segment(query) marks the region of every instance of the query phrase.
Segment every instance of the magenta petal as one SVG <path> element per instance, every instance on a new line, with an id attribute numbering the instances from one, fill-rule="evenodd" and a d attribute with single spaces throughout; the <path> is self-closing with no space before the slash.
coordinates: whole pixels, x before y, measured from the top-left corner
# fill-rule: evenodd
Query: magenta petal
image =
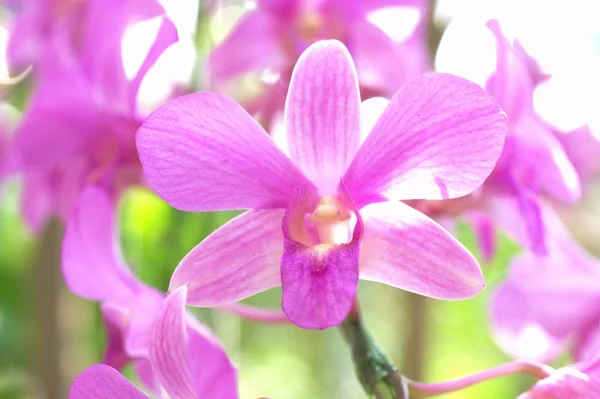
<path id="1" fill-rule="evenodd" d="M 147 118 L 137 133 L 137 147 L 148 183 L 163 199 L 178 209 L 189 211 L 198 211 L 285 207 L 294 188 L 303 183 L 306 179 L 292 163 L 276 146 L 270 137 L 250 115 L 237 103 L 218 94 L 203 92 L 177 98 L 160 107 Z"/>
<path id="2" fill-rule="evenodd" d="M 532 111 L 534 84 L 528 66 L 519 56 L 519 54 L 513 49 L 503 33 L 497 20 L 490 20 L 487 25 L 494 35 L 496 39 L 497 55 L 497 70 L 489 79 L 486 85 L 487 89 L 493 94 L 500 104 L 502 108 L 510 117 L 512 121 L 516 121 L 525 115 Z"/>
<path id="3" fill-rule="evenodd" d="M 280 285 L 280 272 L 279 268 L 283 251 L 283 239 L 281 227 L 284 212 L 280 210 L 250 210 L 232 220 L 211 234 L 193 249 L 180 263 L 173 274 L 170 284 L 170 291 L 184 285 L 188 286 L 188 304 L 198 306 L 217 306 L 234 302 Z"/>
<path id="4" fill-rule="evenodd" d="M 123 336 L 124 332 L 124 327 L 127 323 L 128 309 L 123 308 L 113 304 L 102 303 L 101 307 L 107 335 L 107 345 L 105 351 L 103 362 L 104 363 L 120 371 L 132 358 L 125 352 Z"/>
<path id="5" fill-rule="evenodd" d="M 147 358 L 149 345 L 149 333 L 157 312 L 164 300 L 164 294 L 150 287 L 145 287 L 136 294 L 134 298 L 129 299 L 128 303 L 130 307 L 130 315 L 129 313 L 125 342 L 125 349 L 129 356 L 136 358 Z"/>
<path id="6" fill-rule="evenodd" d="M 303 328 L 312 329 L 323 329 L 338 325 L 346 318 L 355 298 L 358 281 L 359 244 L 363 229 L 362 222 L 359 216 L 351 243 L 324 247 L 307 246 L 295 240 L 291 235 L 293 220 L 302 220 L 308 208 L 313 208 L 314 192 L 304 187 L 299 187 L 294 198 L 287 209 L 283 224 L 285 248 L 281 263 L 282 301 L 282 309 L 293 323 Z"/>
<path id="7" fill-rule="evenodd" d="M 118 296 L 136 287 L 136 281 L 124 264 L 119 249 L 117 239 L 117 230 L 115 225 L 116 213 L 115 205 L 107 194 L 95 187 L 90 187 L 82 193 L 76 206 L 69 218 L 66 228 L 62 246 L 62 269 L 66 284 L 73 293 L 85 298 L 95 300 L 103 300 Z"/>
<path id="8" fill-rule="evenodd" d="M 360 99 L 355 68 L 351 56 L 343 44 L 335 40 L 317 42 L 310 46 L 300 57 L 293 71 L 285 109 L 285 121 L 291 157 L 309 179 L 316 184 L 322 194 L 335 194 L 341 177 L 358 149 L 360 139 L 359 116 Z"/>
<path id="9" fill-rule="evenodd" d="M 470 223 L 476 235 L 478 244 L 481 252 L 482 257 L 485 262 L 490 262 L 494 257 L 496 253 L 496 231 L 492 220 L 483 212 L 479 210 L 468 210 L 464 216 L 466 220 Z"/>
<path id="10" fill-rule="evenodd" d="M 361 278 L 379 282 L 430 297 L 449 300 L 458 300 L 473 297 L 486 287 L 480 267 L 474 257 L 453 237 L 434 221 L 412 208 L 400 202 L 389 202 L 371 204 L 361 210 L 365 225 L 365 231 L 361 247 Z"/>
<path id="11" fill-rule="evenodd" d="M 425 74 L 416 77 L 407 83 L 397 92 L 361 147 L 345 175 L 344 179 L 358 206 L 387 197 L 394 200 L 417 199 L 443 199 L 459 197 L 470 193 L 486 179 L 499 157 L 504 143 L 506 118 L 493 97 L 474 83 L 458 77 L 446 74 Z"/>
<path id="12" fill-rule="evenodd" d="M 41 231 L 47 221 L 49 216 L 53 210 L 54 202 L 53 194 L 50 179 L 45 173 L 38 171 L 33 171 L 25 174 L 23 181 L 21 208 L 24 219 L 28 226 L 33 232 L 37 233 Z"/>
<path id="13" fill-rule="evenodd" d="M 69 399 L 150 399 L 140 391 L 116 370 L 106 365 L 97 364 L 90 367 L 79 374 L 72 384 L 69 395 Z"/>
<path id="14" fill-rule="evenodd" d="M 136 101 L 139 88 L 144 78 L 149 70 L 156 62 L 166 49 L 178 40 L 177 29 L 171 20 L 165 18 L 164 17 L 156 38 L 142 64 L 135 76 L 129 85 L 128 92 L 130 109 L 135 110 Z"/>
<path id="15" fill-rule="evenodd" d="M 533 358 L 547 360 L 558 353 L 568 338 L 583 330 L 591 323 L 597 320 L 600 309 L 600 269 L 597 260 L 586 254 L 575 243 L 562 240 L 561 248 L 554 241 L 551 248 L 559 250 L 545 257 L 537 256 L 529 252 L 522 254 L 512 262 L 510 275 L 504 283 L 497 288 L 491 303 L 491 316 L 494 333 L 497 342 L 505 351 L 514 356 Z"/>
<path id="16" fill-rule="evenodd" d="M 207 398 L 211 397 L 228 399 L 237 397 L 236 373 L 220 345 L 210 337 L 205 335 L 192 323 L 188 323 L 185 309 L 186 295 L 187 291 L 185 287 L 181 287 L 166 298 L 157 315 L 151 332 L 150 351 L 151 360 L 159 380 L 167 393 L 175 399 L 192 398 Z"/>
<path id="17" fill-rule="evenodd" d="M 267 12 L 258 9 L 248 13 L 240 19 L 224 41 L 211 52 L 209 60 L 209 80 L 224 80 L 245 73 L 268 68 L 277 70 L 284 66 L 287 60 L 280 34 L 283 27 L 282 23 Z"/>
<path id="18" fill-rule="evenodd" d="M 48 166 L 63 160 L 74 152 L 82 149 L 92 135 L 97 132 L 101 117 L 94 103 L 93 93 L 81 72 L 73 64 L 74 60 L 62 60 L 59 53 L 53 61 L 56 65 L 49 69 L 47 64 L 44 65 L 49 71 L 39 79 L 37 87 L 25 112 L 22 120 L 15 133 L 14 148 L 18 155 L 21 166 L 27 169 Z"/>

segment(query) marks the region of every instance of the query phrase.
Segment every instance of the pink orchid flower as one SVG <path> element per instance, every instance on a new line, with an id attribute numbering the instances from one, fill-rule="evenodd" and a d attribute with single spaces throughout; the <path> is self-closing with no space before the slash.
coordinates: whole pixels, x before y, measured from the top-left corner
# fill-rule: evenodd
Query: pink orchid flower
<path id="1" fill-rule="evenodd" d="M 487 25 L 496 37 L 497 55 L 497 70 L 489 79 L 486 86 L 488 90 L 499 102 L 508 117 L 507 133 L 505 147 L 496 167 L 484 185 L 484 190 L 492 195 L 509 193 L 517 198 L 523 219 L 527 220 L 528 236 L 522 244 L 540 253 L 546 252 L 545 235 L 547 230 L 542 224 L 539 206 L 540 195 L 548 195 L 560 201 L 571 203 L 577 202 L 582 194 L 578 175 L 552 128 L 540 119 L 536 114 L 533 107 L 533 90 L 545 77 L 537 64 L 516 41 L 513 45 L 505 38 L 497 21 L 492 19 Z"/>
<path id="2" fill-rule="evenodd" d="M 600 139 L 594 135 L 588 126 L 584 126 L 569 132 L 559 132 L 555 131 L 555 135 L 562 145 L 569 159 L 575 168 L 582 184 L 584 184 L 584 189 L 589 187 L 589 183 L 600 175 L 600 159 L 597 154 L 600 154 Z"/>
<path id="3" fill-rule="evenodd" d="M 89 187 L 84 191 L 70 216 L 66 227 L 62 251 L 62 269 L 65 282 L 71 291 L 81 297 L 100 302 L 104 320 L 108 333 L 108 344 L 103 362 L 117 370 L 132 362 L 140 379 L 148 389 L 157 394 L 160 393 L 162 383 L 158 377 L 156 367 L 150 364 L 152 345 L 150 338 L 150 330 L 158 311 L 163 303 L 164 294 L 136 279 L 124 262 L 120 253 L 115 222 L 115 206 L 112 199 L 99 188 Z M 228 378 L 231 382 L 235 381 L 235 369 L 226 359 L 223 350 L 204 328 L 190 316 L 188 322 L 188 328 L 203 332 L 202 340 L 213 340 L 213 346 L 205 348 L 204 358 L 218 364 L 223 378 Z"/>
<path id="4" fill-rule="evenodd" d="M 118 0 L 91 0 L 83 3 L 69 20 L 72 24 L 60 23 L 47 33 L 35 70 L 36 87 L 15 134 L 13 148 L 20 172 L 25 175 L 23 209 L 26 221 L 33 230 L 39 230 L 50 214 L 58 214 L 65 220 L 82 189 L 89 184 L 99 185 L 112 194 L 117 196 L 124 188 L 142 181 L 141 168 L 135 147 L 134 135 L 142 120 L 136 106 L 136 98 L 142 79 L 165 49 L 177 40 L 175 26 L 164 17 L 156 38 L 137 73 L 132 79 L 126 78 L 121 55 L 121 41 L 127 27 L 134 22 L 164 15 L 164 11 L 158 3 L 147 0 L 124 1 Z M 78 41 L 71 38 L 76 32 Z M 32 2 L 43 8 L 41 2 Z"/>
<path id="5" fill-rule="evenodd" d="M 138 131 L 137 144 L 146 177 L 152 188 L 171 205 L 184 211 L 207 211 L 231 209 L 250 209 L 210 235 L 183 259 L 172 276 L 170 290 L 189 285 L 188 303 L 197 306 L 216 306 L 236 301 L 277 286 L 283 286 L 282 308 L 291 321 L 301 327 L 322 329 L 341 323 L 353 305 L 359 276 L 432 297 L 455 300 L 471 297 L 481 291 L 485 284 L 478 263 L 466 249 L 436 223 L 399 200 L 418 198 L 442 199 L 463 196 L 475 189 L 489 174 L 502 149 L 506 120 L 496 101 L 480 87 L 464 79 L 446 74 L 425 74 L 410 81 L 399 90 L 364 142 L 360 144 L 359 98 L 357 78 L 350 54 L 340 42 L 332 40 L 315 43 L 300 58 L 293 73 L 285 110 L 285 121 L 290 157 L 286 156 L 253 118 L 238 104 L 216 93 L 198 93 L 174 99 L 153 112 Z"/>
<path id="6" fill-rule="evenodd" d="M 512 261 L 509 275 L 505 281 L 496 288 L 491 303 L 491 320 L 495 338 L 500 347 L 512 356 L 546 361 L 555 357 L 569 345 L 576 360 L 583 360 L 600 351 L 600 261 L 588 253 L 577 243 L 552 209 L 546 205 L 541 208 L 544 222 L 548 232 L 548 254 L 542 255 L 526 250 Z M 516 236 L 527 234 L 523 222 L 519 220 L 521 226 L 512 229 Z M 505 218 L 517 221 L 518 215 L 508 215 L 503 211 Z M 511 209 L 505 206 L 499 209 Z"/>
<path id="7" fill-rule="evenodd" d="M 150 362 L 160 384 L 161 390 L 167 393 L 171 399 L 234 399 L 238 398 L 236 377 L 230 362 L 220 345 L 198 325 L 191 322 L 185 310 L 186 288 L 182 287 L 167 297 L 157 310 L 156 318 L 153 324 L 149 342 Z M 149 398 L 116 370 L 107 365 L 94 365 L 81 373 L 74 381 L 68 399 L 147 399 Z M 158 393 L 156 398 L 160 398 L 162 394 Z"/>
<path id="8" fill-rule="evenodd" d="M 7 53 L 7 60 L 10 68 L 17 73 L 31 66 L 35 69 L 43 62 L 42 58 L 56 36 L 61 31 L 68 31 L 69 40 L 77 40 L 80 34 L 87 38 L 83 43 L 83 52 L 89 52 L 88 56 L 92 56 L 92 50 L 86 41 L 91 38 L 99 44 L 98 51 L 104 53 L 111 50 L 112 43 L 116 37 L 122 34 L 122 25 L 133 15 L 140 19 L 151 18 L 161 15 L 165 12 L 157 0 L 136 0 L 132 2 L 120 2 L 116 0 L 101 1 L 93 0 L 4 0 L 5 5 L 16 14 L 9 25 L 9 39 Z M 101 45 L 98 41 L 100 37 L 105 38 L 105 44 Z"/>
<path id="9" fill-rule="evenodd" d="M 325 39 L 337 39 L 346 45 L 356 63 L 361 90 L 364 96 L 382 95 L 391 97 L 402 84 L 416 75 L 431 70 L 427 48 L 426 21 L 428 0 L 354 0 L 350 2 L 343 0 L 258 0 L 255 8 L 243 16 L 223 42 L 211 52 L 209 60 L 209 78 L 218 87 L 232 78 L 248 73 L 266 70 L 278 76 L 277 83 L 267 85 L 263 93 L 249 102 L 246 108 L 252 113 L 259 113 L 268 126 L 274 115 L 283 109 L 293 67 L 301 53 L 312 43 Z M 407 39 L 397 42 L 369 20 L 369 14 L 374 11 L 393 6 L 409 7 L 419 12 L 419 23 Z"/>
<path id="10" fill-rule="evenodd" d="M 580 362 L 557 370 L 548 377 L 539 381 L 527 392 L 519 396 L 518 399 L 594 399 L 600 396 L 600 358 L 596 357 L 595 359 Z"/>

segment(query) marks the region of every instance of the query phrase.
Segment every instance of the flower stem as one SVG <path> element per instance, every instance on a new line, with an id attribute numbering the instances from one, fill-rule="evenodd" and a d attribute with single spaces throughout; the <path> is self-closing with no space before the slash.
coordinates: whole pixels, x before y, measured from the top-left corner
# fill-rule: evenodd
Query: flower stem
<path id="1" fill-rule="evenodd" d="M 366 329 L 361 320 L 358 304 L 355 304 L 345 321 L 339 326 L 344 337 L 350 346 L 357 376 L 363 388 L 370 398 L 379 399 L 409 399 L 406 382 L 393 363 L 385 354 L 374 339 Z"/>
<path id="2" fill-rule="evenodd" d="M 532 375 L 540 379 L 548 377 L 555 370 L 551 367 L 540 363 L 525 361 L 515 361 L 487 369 L 461 378 L 439 383 L 435 383 L 409 382 L 410 388 L 410 394 L 419 397 L 428 397 L 458 391 L 485 381 L 507 375 L 520 373 L 524 373 Z"/>

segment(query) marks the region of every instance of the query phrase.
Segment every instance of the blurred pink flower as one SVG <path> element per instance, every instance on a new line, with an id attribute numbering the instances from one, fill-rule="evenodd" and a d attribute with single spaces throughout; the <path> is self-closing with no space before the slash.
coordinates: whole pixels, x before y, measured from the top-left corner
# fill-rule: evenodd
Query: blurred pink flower
<path id="1" fill-rule="evenodd" d="M 203 399 L 207 398 L 234 399 L 238 397 L 235 371 L 221 347 L 197 325 L 190 322 L 185 310 L 186 288 L 182 287 L 167 297 L 157 310 L 150 337 L 149 346 L 151 366 L 155 373 L 161 388 L 173 399 Z M 116 370 L 106 365 L 94 365 L 83 372 L 76 378 L 71 388 L 69 399 L 117 398 L 122 399 L 147 399 L 147 397 Z M 156 397 L 162 397 L 159 390 Z"/>
<path id="2" fill-rule="evenodd" d="M 593 354 L 600 352 L 600 261 L 585 251 L 572 237 L 555 212 L 547 205 L 541 207 L 542 220 L 547 230 L 548 251 L 547 255 L 540 255 L 526 250 L 512 261 L 507 279 L 497 287 L 491 302 L 491 320 L 495 337 L 500 347 L 513 356 L 546 361 L 557 356 L 569 345 L 577 361 L 587 359 Z M 525 234 L 524 228 L 516 228 L 512 231 L 519 235 Z M 504 214 L 510 219 L 514 216 Z"/>
<path id="3" fill-rule="evenodd" d="M 410 81 L 398 91 L 362 145 L 360 141 L 358 83 L 350 55 L 340 42 L 333 40 L 315 43 L 300 57 L 293 73 L 285 110 L 285 122 L 290 154 L 288 158 L 254 119 L 233 101 L 215 93 L 197 93 L 172 100 L 151 114 L 138 131 L 137 144 L 145 174 L 150 186 L 171 205 L 186 212 L 252 208 L 207 237 L 182 260 L 171 279 L 171 289 L 188 284 L 188 303 L 197 306 L 215 306 L 236 301 L 282 284 L 283 290 L 282 307 L 291 321 L 302 327 L 321 329 L 341 323 L 353 305 L 359 276 L 432 297 L 458 300 L 480 293 L 485 284 L 478 264 L 469 252 L 435 222 L 399 201 L 416 198 L 444 199 L 464 196 L 477 188 L 490 173 L 502 149 L 506 119 L 495 100 L 475 84 L 447 74 L 425 74 Z"/>
<path id="4" fill-rule="evenodd" d="M 164 11 L 157 3 L 147 0 L 124 1 L 118 0 L 91 0 L 81 4 L 80 12 L 72 16 L 72 24 L 61 23 L 45 35 L 35 70 L 35 88 L 21 122 L 15 133 L 14 149 L 19 168 L 25 175 L 23 206 L 26 221 L 35 231 L 41 227 L 49 215 L 56 213 L 65 218 L 83 187 L 89 184 L 100 185 L 115 195 L 128 185 L 142 182 L 141 169 L 135 148 L 135 132 L 142 121 L 136 106 L 136 98 L 140 84 L 146 73 L 165 49 L 177 40 L 176 28 L 169 20 L 163 19 L 158 35 L 137 73 L 131 80 L 126 77 L 121 56 L 121 41 L 127 27 L 133 22 L 161 15 Z M 46 9 L 46 2 L 31 2 L 30 5 Z"/>
<path id="5" fill-rule="evenodd" d="M 600 397 L 600 358 L 596 357 L 595 359 L 588 361 L 580 362 L 573 365 L 561 368 L 553 372 L 550 376 L 539 381 L 527 392 L 519 396 L 518 399 L 594 399 Z"/>
<path id="6" fill-rule="evenodd" d="M 62 251 L 62 270 L 65 281 L 70 290 L 77 295 L 90 300 L 99 301 L 108 333 L 108 344 L 105 355 L 104 363 L 119 370 L 129 362 L 133 362 L 140 380 L 153 392 L 159 394 L 161 386 L 166 387 L 160 372 L 166 372 L 158 369 L 156 362 L 150 363 L 153 348 L 150 333 L 151 326 L 164 300 L 164 294 L 153 288 L 138 281 L 125 264 L 122 258 L 117 240 L 117 230 L 115 224 L 115 206 L 110 197 L 97 188 L 89 187 L 83 193 L 69 218 L 66 228 Z M 218 342 L 200 325 L 191 316 L 185 318 L 189 337 L 203 352 L 202 358 L 221 375 L 221 379 L 234 385 L 236 373 Z M 185 293 L 178 292 L 165 302 L 165 309 L 169 309 L 175 298 L 185 298 Z M 155 334 L 183 334 L 176 328 L 173 333 L 155 326 Z M 171 329 L 178 326 L 182 316 L 171 320 Z M 208 369 L 202 373 L 212 376 Z M 180 306 L 179 313 L 184 307 Z"/>
<path id="7" fill-rule="evenodd" d="M 277 82 L 265 85 L 263 92 L 247 104 L 248 111 L 253 114 L 258 113 L 268 127 L 275 114 L 283 110 L 292 70 L 299 56 L 311 44 L 322 39 L 337 39 L 346 45 L 356 63 L 361 92 L 366 97 L 377 95 L 391 97 L 408 79 L 431 69 L 428 51 L 426 18 L 428 0 L 318 0 L 257 0 L 255 8 L 242 17 L 225 40 L 211 52 L 208 67 L 210 82 L 218 87 L 229 79 L 246 73 L 268 70 L 270 74 L 277 76 Z M 419 13 L 419 20 L 413 32 L 403 41 L 396 41 L 368 19 L 370 12 L 393 6 L 411 7 Z"/>
<path id="8" fill-rule="evenodd" d="M 539 67 L 516 41 L 512 46 L 504 36 L 497 21 L 492 19 L 487 25 L 496 37 L 497 55 L 497 70 L 489 79 L 486 86 L 489 92 L 498 100 L 501 107 L 508 117 L 506 141 L 504 149 L 496 167 L 484 185 L 484 192 L 491 195 L 510 194 L 517 198 L 522 217 L 527 223 L 528 236 L 521 244 L 543 254 L 547 249 L 545 242 L 546 230 L 542 223 L 539 206 L 540 195 L 548 195 L 558 200 L 570 203 L 577 202 L 582 194 L 578 175 L 552 129 L 536 115 L 533 106 L 533 91 L 537 84 L 545 78 Z"/>
<path id="9" fill-rule="evenodd" d="M 592 132 L 587 125 L 570 132 L 559 132 L 555 131 L 556 136 L 561 143 L 569 159 L 575 168 L 578 174 L 584 189 L 588 186 L 591 180 L 600 176 L 600 157 L 597 155 L 600 154 L 600 139 L 594 136 Z"/>

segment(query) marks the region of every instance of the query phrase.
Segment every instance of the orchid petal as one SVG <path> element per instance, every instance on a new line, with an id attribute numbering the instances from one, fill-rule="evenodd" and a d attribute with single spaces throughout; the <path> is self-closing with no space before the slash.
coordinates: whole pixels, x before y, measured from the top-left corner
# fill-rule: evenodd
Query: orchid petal
<path id="1" fill-rule="evenodd" d="M 477 85 L 464 79 L 446 74 L 424 74 L 412 79 L 398 91 L 359 150 L 343 179 L 356 201 L 359 208 L 370 202 L 380 201 L 384 198 L 395 200 L 418 199 L 444 199 L 460 197 L 470 193 L 482 183 L 492 170 L 501 153 L 505 135 L 506 117 L 501 111 L 495 99 Z"/>
<path id="2" fill-rule="evenodd" d="M 269 13 L 258 9 L 250 12 L 241 18 L 223 42 L 213 49 L 209 57 L 209 79 L 214 80 L 225 80 L 244 73 L 270 68 L 277 71 L 284 66 L 287 60 L 280 38 L 281 23 Z M 247 43 L 252 43 L 251 47 Z"/>
<path id="3" fill-rule="evenodd" d="M 480 267 L 475 259 L 455 238 L 427 216 L 400 202 L 391 201 L 382 203 L 371 204 L 361 210 L 365 225 L 365 232 L 361 247 L 361 278 L 386 284 L 430 297 L 449 300 L 458 300 L 473 297 L 486 287 Z"/>
<path id="4" fill-rule="evenodd" d="M 513 356 L 532 358 L 545 361 L 555 356 L 563 347 L 568 337 L 574 332 L 582 329 L 597 318 L 597 304 L 600 300 L 600 269 L 597 261 L 593 264 L 596 270 L 572 267 L 576 261 L 569 255 L 554 253 L 549 256 L 541 257 L 527 251 L 513 260 L 509 277 L 495 292 L 491 304 L 491 317 L 495 337 L 500 347 Z"/>
<path id="5" fill-rule="evenodd" d="M 136 101 L 139 88 L 144 78 L 149 70 L 168 47 L 178 41 L 178 36 L 176 27 L 171 20 L 164 18 L 157 34 L 156 38 L 137 73 L 129 85 L 129 105 L 131 110 L 135 110 Z"/>
<path id="6" fill-rule="evenodd" d="M 181 287 L 166 298 L 157 315 L 151 332 L 150 347 L 150 356 L 159 380 L 167 393 L 174 399 L 189 399 L 209 397 L 228 398 L 237 398 L 236 374 L 235 370 L 227 358 L 221 346 L 209 337 L 204 335 L 191 324 L 186 321 L 185 303 L 187 291 L 186 287 Z"/>
<path id="7" fill-rule="evenodd" d="M 25 221 L 30 229 L 36 233 L 40 232 L 45 225 L 52 211 L 53 204 L 52 191 L 50 180 L 46 174 L 40 171 L 33 171 L 28 173 L 24 176 L 21 209 Z"/>
<path id="8" fill-rule="evenodd" d="M 123 338 L 124 328 L 127 322 L 128 310 L 114 304 L 104 303 L 101 306 L 105 328 L 107 333 L 107 343 L 103 360 L 103 363 L 120 371 L 126 364 L 130 362 L 131 358 L 125 351 Z"/>
<path id="9" fill-rule="evenodd" d="M 284 212 L 279 210 L 251 210 L 233 219 L 210 235 L 199 244 L 183 259 L 174 272 L 170 284 L 170 291 L 184 285 L 188 285 L 188 304 L 196 306 L 217 306 L 234 302 L 280 285 L 280 272 L 279 267 L 283 250 L 283 238 L 281 230 L 281 223 Z"/>
<path id="10" fill-rule="evenodd" d="M 343 44 L 335 40 L 317 42 L 312 45 L 300 56 L 293 71 L 285 109 L 285 122 L 290 152 L 292 159 L 310 180 L 316 184 L 322 194 L 335 194 L 339 181 L 357 150 L 360 142 L 360 132 L 359 113 L 360 99 L 355 68 L 349 53 Z"/>
<path id="11" fill-rule="evenodd" d="M 479 210 L 471 210 L 466 212 L 465 218 L 471 225 L 476 234 L 477 240 L 481 253 L 482 257 L 485 262 L 490 262 L 494 258 L 497 249 L 496 236 L 496 232 L 492 220 L 484 213 Z"/>
<path id="12" fill-rule="evenodd" d="M 28 170 L 39 167 L 47 167 L 62 160 L 83 147 L 97 130 L 101 123 L 101 117 L 94 103 L 93 93 L 81 72 L 76 65 L 76 61 L 69 58 L 59 46 L 51 47 L 56 53 L 51 61 L 44 63 L 44 68 L 31 101 L 24 114 L 23 119 L 15 132 L 14 149 L 17 153 L 22 167 Z"/>
<path id="13" fill-rule="evenodd" d="M 360 214 L 357 223 L 354 229 L 352 240 L 346 244 L 332 245 L 322 248 L 306 245 L 293 236 L 297 221 L 304 222 L 304 216 L 309 208 L 314 210 L 315 192 L 302 185 L 296 190 L 296 194 L 288 208 L 283 222 L 284 242 L 285 248 L 281 262 L 282 308 L 290 320 L 299 327 L 311 329 L 323 329 L 338 325 L 345 319 L 353 304 L 358 283 L 359 244 L 363 229 Z"/>
<path id="14" fill-rule="evenodd" d="M 231 210 L 236 209 L 285 207 L 294 188 L 307 180 L 276 146 L 272 140 L 254 119 L 237 103 L 218 94 L 203 92 L 176 98 L 157 109 L 145 121 L 137 134 L 137 147 L 148 183 L 163 199 L 176 208 L 187 211 Z"/>
<path id="15" fill-rule="evenodd" d="M 98 364 L 90 367 L 79 374 L 72 384 L 69 395 L 69 399 L 150 399 L 145 395 L 132 384 L 121 374 L 110 366 Z"/>
<path id="16" fill-rule="evenodd" d="M 282 324 L 290 322 L 285 313 L 279 310 L 265 309 L 240 303 L 233 303 L 235 304 L 224 305 L 220 307 L 220 309 L 230 313 L 235 314 L 242 318 L 244 318 L 262 323 Z"/>
<path id="17" fill-rule="evenodd" d="M 129 300 L 130 311 L 124 345 L 128 355 L 134 358 L 147 358 L 149 345 L 149 332 L 154 321 L 157 311 L 163 303 L 165 295 L 149 287 L 145 287 L 139 291 L 135 297 Z"/>
<path id="18" fill-rule="evenodd" d="M 85 18 L 90 22 L 83 24 L 84 28 L 81 34 L 81 62 L 96 90 L 96 95 L 100 94 L 105 99 L 115 108 L 128 106 L 128 89 L 129 83 L 126 77 L 122 57 L 122 39 L 128 26 L 134 23 L 164 14 L 164 10 L 157 0 L 133 0 L 129 1 L 113 0 L 89 0 L 85 8 Z"/>
<path id="19" fill-rule="evenodd" d="M 91 186 L 83 192 L 67 223 L 62 250 L 62 270 L 65 281 L 70 290 L 79 296 L 93 300 L 103 300 L 118 296 L 135 288 L 137 284 L 136 280 L 123 263 L 116 236 L 117 232 L 115 224 L 116 212 L 115 207 L 110 198 L 101 190 Z"/>
<path id="20" fill-rule="evenodd" d="M 417 46 L 411 42 L 417 40 L 415 34 L 403 43 L 397 43 L 379 27 L 367 20 L 356 20 L 349 28 L 349 40 L 352 44 L 351 50 L 358 74 L 362 89 L 370 89 L 379 95 L 383 95 L 389 98 L 406 82 L 412 77 L 430 70 L 426 46 L 419 42 Z"/>
<path id="21" fill-rule="evenodd" d="M 533 98 L 533 80 L 527 64 L 520 58 L 518 54 L 512 47 L 504 35 L 497 20 L 490 20 L 487 25 L 494 35 L 496 39 L 497 55 L 497 66 L 496 71 L 489 79 L 486 86 L 498 101 L 503 110 L 509 115 L 512 121 L 516 121 L 524 115 L 532 112 Z"/>

